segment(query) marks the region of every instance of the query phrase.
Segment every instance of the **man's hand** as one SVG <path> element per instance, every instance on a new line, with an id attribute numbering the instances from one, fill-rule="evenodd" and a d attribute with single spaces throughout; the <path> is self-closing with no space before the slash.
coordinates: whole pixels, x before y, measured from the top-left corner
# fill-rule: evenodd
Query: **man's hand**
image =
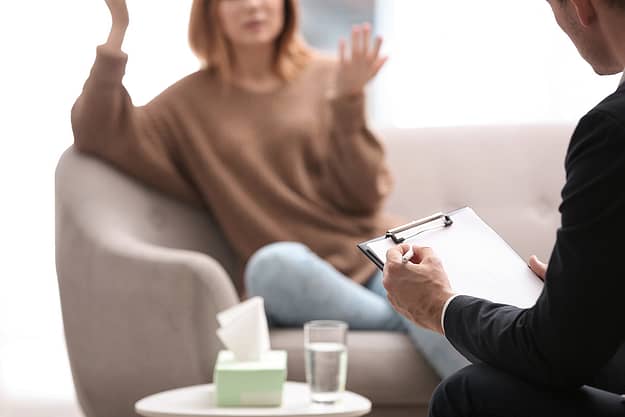
<path id="1" fill-rule="evenodd" d="M 339 66 L 336 83 L 336 92 L 338 96 L 347 96 L 360 94 L 368 82 L 376 76 L 387 60 L 387 57 L 380 57 L 380 51 L 382 44 L 382 38 L 377 36 L 372 47 L 371 43 L 371 28 L 369 24 L 364 24 L 361 26 L 354 26 L 352 30 L 350 52 L 348 55 L 346 42 L 342 39 L 339 44 Z"/>
<path id="2" fill-rule="evenodd" d="M 388 293 L 388 299 L 397 311 L 420 326 L 442 334 L 441 317 L 444 304 L 454 294 L 450 286 L 447 275 L 440 261 L 430 248 L 413 246 L 414 254 L 413 258 L 407 263 L 402 263 L 402 255 L 409 251 L 410 245 L 404 244 L 388 250 L 387 259 L 384 270 L 384 278 L 383 283 Z"/>
<path id="3" fill-rule="evenodd" d="M 534 255 L 532 255 L 529 260 L 529 266 L 532 271 L 541 279 L 544 281 L 546 277 L 547 264 L 546 264 L 542 262 Z"/>

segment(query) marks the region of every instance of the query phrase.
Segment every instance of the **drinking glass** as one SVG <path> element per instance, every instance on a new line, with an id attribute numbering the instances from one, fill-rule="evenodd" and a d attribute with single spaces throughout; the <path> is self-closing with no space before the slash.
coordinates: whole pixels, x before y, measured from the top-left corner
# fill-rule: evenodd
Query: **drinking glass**
<path id="1" fill-rule="evenodd" d="M 347 355 L 346 342 L 348 326 L 346 322 L 336 321 L 312 321 L 304 324 L 306 375 L 311 395 L 311 401 L 319 403 L 334 403 L 340 399 L 345 389 L 347 366 Z"/>

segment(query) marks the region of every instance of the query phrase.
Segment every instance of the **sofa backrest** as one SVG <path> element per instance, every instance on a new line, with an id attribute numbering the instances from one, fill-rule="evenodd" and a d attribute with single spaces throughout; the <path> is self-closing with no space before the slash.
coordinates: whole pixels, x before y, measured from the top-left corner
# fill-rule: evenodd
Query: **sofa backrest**
<path id="1" fill-rule="evenodd" d="M 415 129 L 381 129 L 377 132 L 386 146 L 388 163 L 395 177 L 395 188 L 387 203 L 388 210 L 409 220 L 424 217 L 434 212 L 451 210 L 468 204 L 525 258 L 534 253 L 546 260 L 550 254 L 559 222 L 558 206 L 564 178 L 563 159 L 574 126 L 532 126 L 470 127 Z M 188 207 L 164 196 L 111 169 L 108 165 L 70 149 L 64 154 L 57 171 L 57 203 L 66 208 L 66 212 L 82 218 L 75 220 L 87 225 L 92 233 L 117 233 L 128 234 L 157 245 L 200 251 L 214 256 L 233 277 L 240 274 L 233 260 L 231 248 L 223 244 L 222 234 L 206 211 Z"/>
<path id="2" fill-rule="evenodd" d="M 560 221 L 558 209 L 561 189 L 564 183 L 564 158 L 574 125 L 528 125 L 523 126 L 506 126 L 410 129 L 382 129 L 378 131 L 386 146 L 388 162 L 395 177 L 395 188 L 387 203 L 388 210 L 410 220 L 421 218 L 440 211 L 447 211 L 469 205 L 489 224 L 525 259 L 534 253 L 546 261 L 549 257 Z"/>
<path id="3" fill-rule="evenodd" d="M 57 222 L 64 221 L 60 216 L 72 217 L 71 221 L 79 224 L 83 233 L 89 233 L 94 240 L 109 239 L 111 234 L 121 238 L 133 238 L 158 246 L 202 252 L 208 254 L 217 259 L 231 276 L 239 276 L 239 271 L 230 246 L 226 244 L 220 228 L 215 223 L 207 210 L 191 207 L 170 198 L 121 173 L 105 162 L 81 153 L 71 147 L 64 154 L 59 162 L 56 173 Z"/>

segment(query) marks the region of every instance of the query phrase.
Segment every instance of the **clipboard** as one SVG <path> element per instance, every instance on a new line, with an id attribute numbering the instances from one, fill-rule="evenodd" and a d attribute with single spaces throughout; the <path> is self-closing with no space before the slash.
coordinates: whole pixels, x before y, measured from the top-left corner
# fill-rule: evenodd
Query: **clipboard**
<path id="1" fill-rule="evenodd" d="M 485 299 L 498 303 L 507 304 L 523 308 L 532 307 L 542 292 L 544 285 L 543 281 L 534 274 L 522 258 L 489 226 L 468 206 L 445 214 L 440 213 L 388 230 L 385 235 L 356 245 L 379 269 L 383 269 L 388 249 L 402 243 L 431 247 L 442 262 L 454 292 Z"/>

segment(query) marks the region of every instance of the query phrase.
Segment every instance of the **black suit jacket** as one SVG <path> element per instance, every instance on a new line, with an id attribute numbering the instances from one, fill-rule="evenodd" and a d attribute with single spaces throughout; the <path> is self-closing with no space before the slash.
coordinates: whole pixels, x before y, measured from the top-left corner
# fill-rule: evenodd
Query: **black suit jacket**
<path id="1" fill-rule="evenodd" d="M 617 393 L 625 393 L 625 83 L 613 94 L 588 113 L 578 124 L 569 146 L 565 162 L 567 177 L 562 193 L 561 224 L 549 263 L 544 290 L 533 308 L 521 309 L 467 296 L 456 297 L 449 305 L 444 318 L 445 334 L 452 344 L 471 361 L 485 363 L 529 381 L 552 388 L 571 388 L 583 385 L 591 385 Z"/>

